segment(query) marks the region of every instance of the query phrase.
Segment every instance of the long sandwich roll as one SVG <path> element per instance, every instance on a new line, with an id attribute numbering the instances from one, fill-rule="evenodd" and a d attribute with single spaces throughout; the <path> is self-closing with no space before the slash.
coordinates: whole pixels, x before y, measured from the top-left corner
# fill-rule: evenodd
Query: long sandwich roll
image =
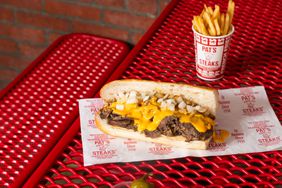
<path id="1" fill-rule="evenodd" d="M 140 80 L 117 80 L 107 84 L 100 90 L 100 97 L 104 100 L 105 104 L 96 116 L 96 124 L 98 128 L 107 134 L 114 136 L 134 139 L 164 144 L 181 148 L 200 149 L 207 149 L 209 143 L 213 134 L 213 128 L 215 124 L 215 115 L 218 104 L 218 92 L 214 89 L 203 87 L 198 87 L 182 84 L 160 82 Z"/>

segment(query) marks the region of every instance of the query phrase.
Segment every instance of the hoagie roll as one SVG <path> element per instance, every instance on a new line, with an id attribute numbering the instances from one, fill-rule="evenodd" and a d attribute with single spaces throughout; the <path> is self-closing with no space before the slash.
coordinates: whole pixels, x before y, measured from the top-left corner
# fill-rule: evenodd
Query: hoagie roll
<path id="1" fill-rule="evenodd" d="M 218 93 L 215 89 L 203 87 L 199 87 L 183 84 L 160 82 L 141 80 L 117 80 L 107 84 L 101 89 L 100 94 L 105 103 L 104 107 L 96 115 L 96 124 L 99 129 L 107 134 L 114 136 L 134 139 L 138 140 L 158 143 L 176 147 L 194 149 L 207 149 L 209 143 L 212 137 L 215 124 L 215 117 L 218 104 Z"/>

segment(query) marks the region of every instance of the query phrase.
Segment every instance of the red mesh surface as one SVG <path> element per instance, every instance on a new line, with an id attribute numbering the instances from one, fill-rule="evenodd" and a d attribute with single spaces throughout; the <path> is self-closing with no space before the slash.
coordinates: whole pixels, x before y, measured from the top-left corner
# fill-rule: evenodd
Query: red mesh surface
<path id="1" fill-rule="evenodd" d="M 193 37 L 191 29 L 192 15 L 199 14 L 203 7 L 203 1 L 191 0 L 173 1 L 177 6 L 161 15 L 167 17 L 163 22 L 160 18 L 135 48 L 111 78 L 132 78 L 156 80 L 175 82 L 183 82 L 198 85 L 204 85 L 219 88 L 230 88 L 246 86 L 263 85 L 265 86 L 272 105 L 280 121 L 282 120 L 282 97 L 281 93 L 282 85 L 281 75 L 282 71 L 281 65 L 282 59 L 282 40 L 281 35 L 282 29 L 281 2 L 275 1 L 254 0 L 250 1 L 236 0 L 236 10 L 234 19 L 235 33 L 233 38 L 225 77 L 221 80 L 214 82 L 206 82 L 199 79 L 195 76 Z M 217 157 L 189 157 L 172 160 L 162 160 L 133 163 L 121 163 L 98 165 L 83 168 L 80 132 L 67 147 L 40 181 L 39 187 L 109 187 L 117 183 L 134 179 L 147 172 L 153 172 L 154 176 L 149 180 L 155 183 L 156 187 L 260 187 L 282 187 L 282 152 L 278 151 L 240 155 L 233 155 Z M 219 0 L 212 3 L 217 2 L 222 6 L 227 4 Z M 127 66 L 126 70 L 122 75 L 118 74 Z M 128 62 L 132 64 L 127 67 Z M 159 26 L 157 22 L 161 22 Z"/>
<path id="2" fill-rule="evenodd" d="M 98 91 L 100 86 L 105 82 L 108 75 L 128 52 L 127 46 L 119 42 L 87 35 L 74 34 L 63 37 L 58 40 L 41 56 L 13 83 L 5 90 L 1 93 L 0 108 L 0 129 L 1 133 L 0 138 L 0 187 L 6 187 L 19 186 L 22 182 L 38 164 L 56 142 L 77 116 L 78 111 L 77 104 L 77 99 L 89 97 Z"/>

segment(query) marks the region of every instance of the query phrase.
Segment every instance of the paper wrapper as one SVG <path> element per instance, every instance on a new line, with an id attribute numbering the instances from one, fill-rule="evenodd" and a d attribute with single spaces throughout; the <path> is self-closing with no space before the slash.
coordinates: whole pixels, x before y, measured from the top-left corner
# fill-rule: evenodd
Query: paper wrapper
<path id="1" fill-rule="evenodd" d="M 219 90 L 220 98 L 220 105 L 216 120 L 218 125 L 214 128 L 217 130 L 227 130 L 231 135 L 222 143 L 211 142 L 208 150 L 192 150 L 176 148 L 152 143 L 137 141 L 131 139 L 115 138 L 105 134 L 96 128 L 95 124 L 94 115 L 103 105 L 102 99 L 85 99 L 79 100 L 79 107 L 81 127 L 84 163 L 85 166 L 96 164 L 118 162 L 127 162 L 151 160 L 178 158 L 189 156 L 213 156 L 234 154 L 260 152 L 282 149 L 282 128 L 279 121 L 274 112 L 268 100 L 264 87 L 263 86 L 242 88 Z"/>

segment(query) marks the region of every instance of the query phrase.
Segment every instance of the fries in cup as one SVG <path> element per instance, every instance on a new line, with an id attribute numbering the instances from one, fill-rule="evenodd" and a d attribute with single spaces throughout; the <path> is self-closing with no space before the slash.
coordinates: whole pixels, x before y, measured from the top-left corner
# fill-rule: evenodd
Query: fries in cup
<path id="1" fill-rule="evenodd" d="M 194 16 L 192 21 L 193 27 L 196 31 L 204 35 L 211 36 L 221 36 L 226 35 L 231 32 L 232 22 L 234 14 L 235 8 L 235 4 L 233 0 L 229 0 L 227 9 L 226 13 L 222 13 L 219 5 L 215 5 L 215 6 L 214 10 L 211 6 L 208 6 L 205 4 L 203 9 L 200 15 L 196 16 Z"/>
<path id="2" fill-rule="evenodd" d="M 224 75 L 229 49 L 229 45 L 233 34 L 235 30 L 232 24 L 232 21 L 234 16 L 235 4 L 233 0 L 229 0 L 226 12 L 223 12 L 219 5 L 215 5 L 214 9 L 210 6 L 205 5 L 200 15 L 193 16 L 192 24 L 193 24 L 192 28 L 194 36 L 195 55 L 196 71 L 197 76 L 201 79 L 208 81 L 214 81 L 222 78 Z"/>

